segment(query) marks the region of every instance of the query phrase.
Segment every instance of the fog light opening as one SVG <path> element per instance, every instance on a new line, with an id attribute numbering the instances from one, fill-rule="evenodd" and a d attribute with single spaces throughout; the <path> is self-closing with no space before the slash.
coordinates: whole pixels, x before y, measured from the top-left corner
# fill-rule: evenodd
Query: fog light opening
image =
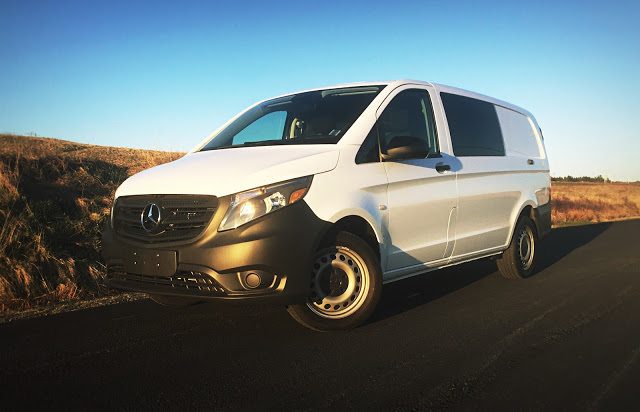
<path id="1" fill-rule="evenodd" d="M 245 283 L 248 288 L 254 289 L 260 286 L 262 281 L 260 275 L 254 272 L 249 272 L 245 277 Z"/>

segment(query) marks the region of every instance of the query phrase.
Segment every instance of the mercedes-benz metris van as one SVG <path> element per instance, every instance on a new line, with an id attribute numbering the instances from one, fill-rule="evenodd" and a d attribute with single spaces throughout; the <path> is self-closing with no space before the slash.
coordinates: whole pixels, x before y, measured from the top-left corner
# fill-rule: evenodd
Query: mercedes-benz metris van
<path id="1" fill-rule="evenodd" d="M 511 104 L 464 90 L 426 82 L 402 81 L 348 84 L 288 94 L 257 103 L 237 115 L 181 159 L 143 171 L 127 179 L 116 191 L 111 218 L 103 233 L 103 254 L 108 270 L 108 282 L 115 288 L 147 292 L 155 302 L 168 305 L 181 305 L 208 300 L 258 299 L 286 306 L 293 319 L 315 330 L 349 329 L 361 324 L 374 312 L 384 284 L 451 265 L 493 256 L 501 273 L 508 278 L 525 278 L 533 272 L 539 250 L 538 241 L 550 231 L 550 174 L 541 130 L 530 112 Z"/>

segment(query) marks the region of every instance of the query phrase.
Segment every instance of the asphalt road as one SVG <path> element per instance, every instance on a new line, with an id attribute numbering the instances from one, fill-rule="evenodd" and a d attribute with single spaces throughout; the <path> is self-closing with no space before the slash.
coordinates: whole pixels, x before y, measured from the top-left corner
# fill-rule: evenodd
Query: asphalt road
<path id="1" fill-rule="evenodd" d="M 206 304 L 180 309 L 163 308 L 146 300 L 0 325 L 0 409 L 188 409 L 412 409 L 633 409 L 640 408 L 640 220 L 557 229 L 545 242 L 540 272 L 525 281 L 502 280 L 492 262 L 483 260 L 385 286 L 379 312 L 371 322 L 357 330 L 341 333 L 316 333 L 300 327 L 279 307 Z"/>

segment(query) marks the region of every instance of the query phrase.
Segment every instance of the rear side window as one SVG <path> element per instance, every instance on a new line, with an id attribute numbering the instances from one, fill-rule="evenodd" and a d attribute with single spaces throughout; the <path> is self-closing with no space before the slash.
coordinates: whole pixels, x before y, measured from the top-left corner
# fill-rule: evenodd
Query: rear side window
<path id="1" fill-rule="evenodd" d="M 527 116 L 512 110 L 503 107 L 497 106 L 496 109 L 497 114 L 506 146 L 507 153 L 511 156 L 520 156 L 532 158 L 537 158 L 541 157 L 538 143 L 538 139 L 535 133 L 532 125 Z"/>
<path id="2" fill-rule="evenodd" d="M 440 93 L 448 122 L 454 152 L 455 156 L 505 156 L 505 148 L 495 106 L 487 102 L 463 96 L 445 93 Z"/>

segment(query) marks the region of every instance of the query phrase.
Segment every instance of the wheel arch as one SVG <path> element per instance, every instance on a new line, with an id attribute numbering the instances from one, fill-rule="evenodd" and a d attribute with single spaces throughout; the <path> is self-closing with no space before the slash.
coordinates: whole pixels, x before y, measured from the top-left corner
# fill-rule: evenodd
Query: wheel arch
<path id="1" fill-rule="evenodd" d="M 535 210 L 536 210 L 537 204 L 531 199 L 527 199 L 520 207 L 517 212 L 512 219 L 511 226 L 508 239 L 506 245 L 510 244 L 518 221 L 519 221 L 522 216 L 527 216 L 534 222 L 537 234 L 541 232 L 538 216 Z"/>
<path id="2" fill-rule="evenodd" d="M 351 213 L 353 214 L 346 214 L 337 218 L 327 230 L 321 235 L 320 244 L 329 239 L 333 238 L 339 231 L 345 231 L 353 234 L 364 240 L 372 249 L 380 261 L 382 254 L 381 252 L 382 238 L 374 223 L 372 223 L 373 219 L 366 217 L 361 214 Z"/>

